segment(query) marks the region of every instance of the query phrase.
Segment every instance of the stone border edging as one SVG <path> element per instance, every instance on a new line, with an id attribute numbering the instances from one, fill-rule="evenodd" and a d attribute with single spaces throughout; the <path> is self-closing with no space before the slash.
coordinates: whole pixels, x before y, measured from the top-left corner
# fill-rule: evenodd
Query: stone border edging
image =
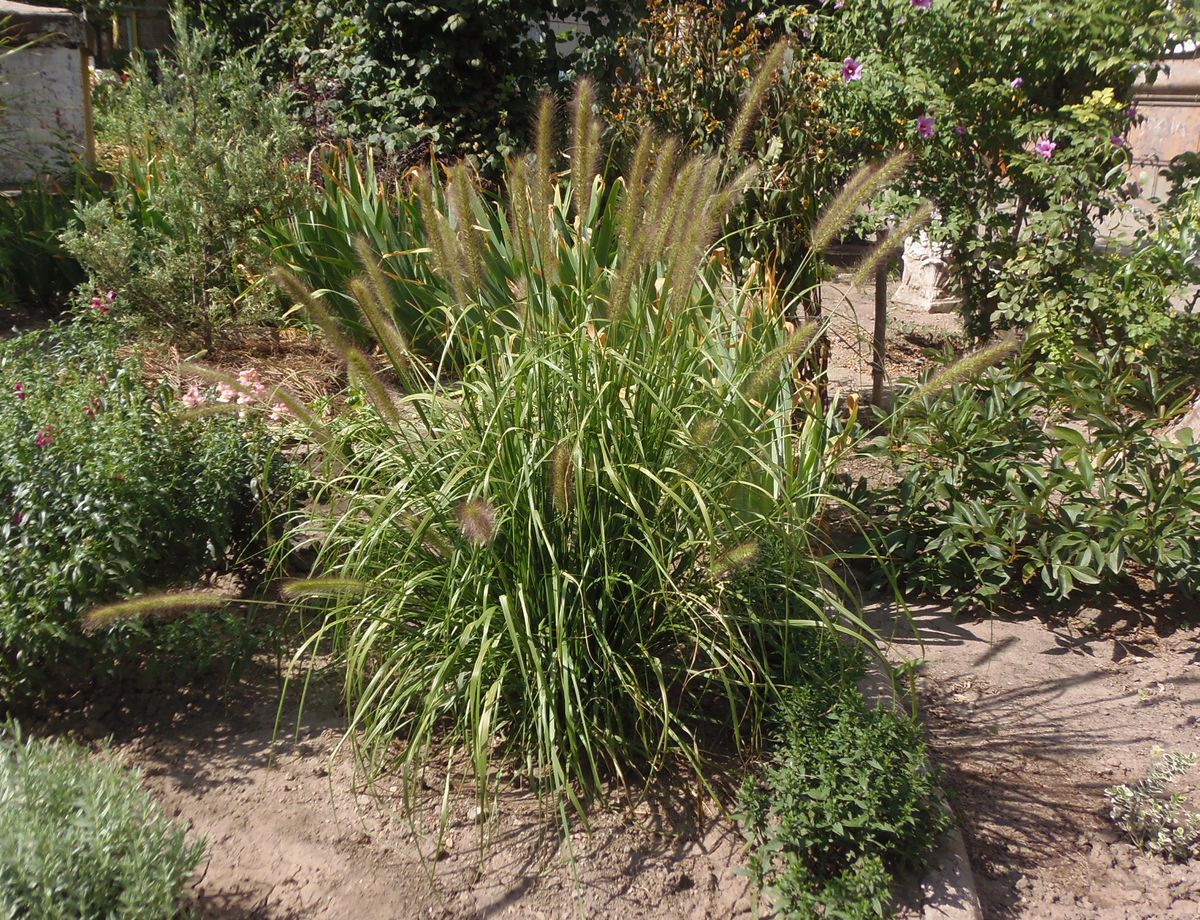
<path id="1" fill-rule="evenodd" d="M 984 920 L 966 847 L 956 816 L 943 795 L 939 795 L 940 803 L 950 818 L 950 824 L 935 851 L 931 854 L 920 886 L 923 903 L 922 912 L 923 920 Z M 885 704 L 900 709 L 893 683 L 879 660 L 872 659 L 868 672 L 860 683 L 860 688 L 869 702 L 876 705 Z"/>

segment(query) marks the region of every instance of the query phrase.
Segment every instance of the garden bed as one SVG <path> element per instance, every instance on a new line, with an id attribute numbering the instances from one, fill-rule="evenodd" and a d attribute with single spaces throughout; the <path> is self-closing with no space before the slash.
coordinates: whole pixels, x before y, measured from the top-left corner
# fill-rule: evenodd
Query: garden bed
<path id="1" fill-rule="evenodd" d="M 571 839 L 579 885 L 535 801 L 517 791 L 504 795 L 501 818 L 487 829 L 486 855 L 481 856 L 475 799 L 457 801 L 440 851 L 435 847 L 440 790 L 426 790 L 408 819 L 401 790 L 386 780 L 370 793 L 356 784 L 348 752 L 333 754 L 345 724 L 331 688 L 317 682 L 297 724 L 294 691 L 275 743 L 280 683 L 272 661 L 256 660 L 239 683 L 165 693 L 152 692 L 95 700 L 52 723 L 53 730 L 95 739 L 111 736 L 116 758 L 143 771 L 146 783 L 164 807 L 209 840 L 209 857 L 194 888 L 194 905 L 200 918 L 381 918 L 556 917 L 572 915 L 577 901 L 594 918 L 721 918 L 751 915 L 750 881 L 739 871 L 742 837 L 732 822 L 706 805 L 699 814 L 695 785 L 667 791 L 630 809 L 616 807 L 594 815 L 590 837 L 580 830 Z"/>

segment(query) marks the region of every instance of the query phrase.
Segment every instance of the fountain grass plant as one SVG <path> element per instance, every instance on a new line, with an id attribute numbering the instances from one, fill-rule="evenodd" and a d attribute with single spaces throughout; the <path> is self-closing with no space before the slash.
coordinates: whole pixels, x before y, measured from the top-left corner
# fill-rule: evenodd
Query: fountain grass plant
<path id="1" fill-rule="evenodd" d="M 597 173 L 601 135 L 586 82 L 574 99 L 568 177 L 555 174 L 553 106 L 543 104 L 532 155 L 512 161 L 500 200 L 484 196 L 463 167 L 424 176 L 414 190 L 426 238 L 411 256 L 437 284 L 442 350 L 428 362 L 397 323 L 396 286 L 366 242 L 358 247 L 365 272 L 349 285 L 362 328 L 371 330 L 387 374 L 373 373 L 372 360 L 295 275 L 282 274 L 283 286 L 340 348 L 364 399 L 318 432 L 327 461 L 309 484 L 310 501 L 290 522 L 293 540 L 319 543 L 313 580 L 292 583 L 290 593 L 320 603 L 325 618 L 306 649 L 332 648 L 344 666 L 351 738 L 369 774 L 399 768 L 412 784 L 430 781 L 431 754 L 444 766 L 447 789 L 463 765 L 486 806 L 503 771 L 512 768 L 566 818 L 613 779 L 638 786 L 683 763 L 699 768 L 714 742 L 728 750 L 757 745 L 766 713 L 784 689 L 827 667 L 840 637 L 867 635 L 822 530 L 833 464 L 847 441 L 841 423 L 793 369 L 824 330 L 788 325 L 786 301 L 767 285 L 731 285 L 715 245 L 722 219 L 751 174 L 720 185 L 721 163 L 709 156 L 681 157 L 675 144 L 645 134 L 624 177 L 608 185 Z"/>

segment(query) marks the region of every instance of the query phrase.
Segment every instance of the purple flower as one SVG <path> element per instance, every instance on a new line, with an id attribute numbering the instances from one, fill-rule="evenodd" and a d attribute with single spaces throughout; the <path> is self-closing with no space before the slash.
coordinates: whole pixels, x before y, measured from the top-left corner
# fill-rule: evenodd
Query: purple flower
<path id="1" fill-rule="evenodd" d="M 1052 158 L 1057 147 L 1057 144 L 1049 138 L 1044 138 L 1037 142 L 1034 148 L 1036 154 L 1047 160 Z"/>
<path id="2" fill-rule="evenodd" d="M 1023 78 L 1018 76 L 1014 78 L 1010 81 L 1010 87 L 1015 90 L 1022 88 L 1024 84 Z"/>
<path id="3" fill-rule="evenodd" d="M 1128 142 L 1123 136 L 1114 134 L 1110 138 L 1110 143 L 1114 146 L 1120 148 L 1124 148 L 1128 147 Z"/>
<path id="4" fill-rule="evenodd" d="M 917 132 L 923 138 L 928 139 L 933 137 L 935 133 L 935 117 L 931 115 L 924 115 L 917 118 Z"/>
<path id="5" fill-rule="evenodd" d="M 48 446 L 53 442 L 55 433 L 53 428 L 48 424 L 38 431 L 35 440 L 35 445 L 40 448 Z"/>
<path id="6" fill-rule="evenodd" d="M 932 0 L 911 0 L 911 3 L 914 8 L 925 10 L 930 10 L 932 5 Z"/>
<path id="7" fill-rule="evenodd" d="M 834 4 L 833 8 L 835 11 L 843 9 L 845 5 L 844 0 L 838 0 Z"/>
<path id="8" fill-rule="evenodd" d="M 1125 112 L 1126 117 L 1131 121 L 1136 121 L 1139 116 L 1138 110 L 1136 105 L 1130 105 Z"/>
<path id="9" fill-rule="evenodd" d="M 24 401 L 28 396 L 25 386 L 22 382 L 17 382 L 14 387 L 14 392 L 18 399 Z"/>
<path id="10" fill-rule="evenodd" d="M 861 79 L 863 66 L 862 62 L 853 57 L 849 57 L 844 60 L 841 73 L 844 82 L 849 82 L 856 81 Z"/>
<path id="11" fill-rule="evenodd" d="M 968 132 L 965 126 L 961 124 L 955 125 L 955 133 L 960 136 L 963 136 Z"/>

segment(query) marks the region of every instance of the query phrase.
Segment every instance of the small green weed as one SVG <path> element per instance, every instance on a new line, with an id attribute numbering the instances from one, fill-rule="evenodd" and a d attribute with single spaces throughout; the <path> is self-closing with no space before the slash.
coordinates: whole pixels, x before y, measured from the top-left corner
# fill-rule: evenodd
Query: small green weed
<path id="1" fill-rule="evenodd" d="M 1200 856 L 1200 815 L 1185 808 L 1186 798 L 1181 793 L 1166 794 L 1166 785 L 1189 771 L 1196 763 L 1196 755 L 1162 751 L 1156 748 L 1152 753 L 1152 761 L 1145 778 L 1132 786 L 1125 784 L 1110 787 L 1104 791 L 1111 805 L 1110 815 L 1117 825 L 1140 850 L 1172 860 L 1185 861 Z"/>
<path id="2" fill-rule="evenodd" d="M 834 696 L 811 687 L 797 689 L 780 705 L 776 754 L 764 775 L 743 785 L 740 804 L 742 826 L 751 846 L 750 872 L 784 918 L 832 917 L 857 920 L 886 917 L 895 872 L 916 869 L 948 822 L 938 802 L 938 784 L 929 767 L 917 724 L 888 708 L 872 709 L 856 689 Z"/>

